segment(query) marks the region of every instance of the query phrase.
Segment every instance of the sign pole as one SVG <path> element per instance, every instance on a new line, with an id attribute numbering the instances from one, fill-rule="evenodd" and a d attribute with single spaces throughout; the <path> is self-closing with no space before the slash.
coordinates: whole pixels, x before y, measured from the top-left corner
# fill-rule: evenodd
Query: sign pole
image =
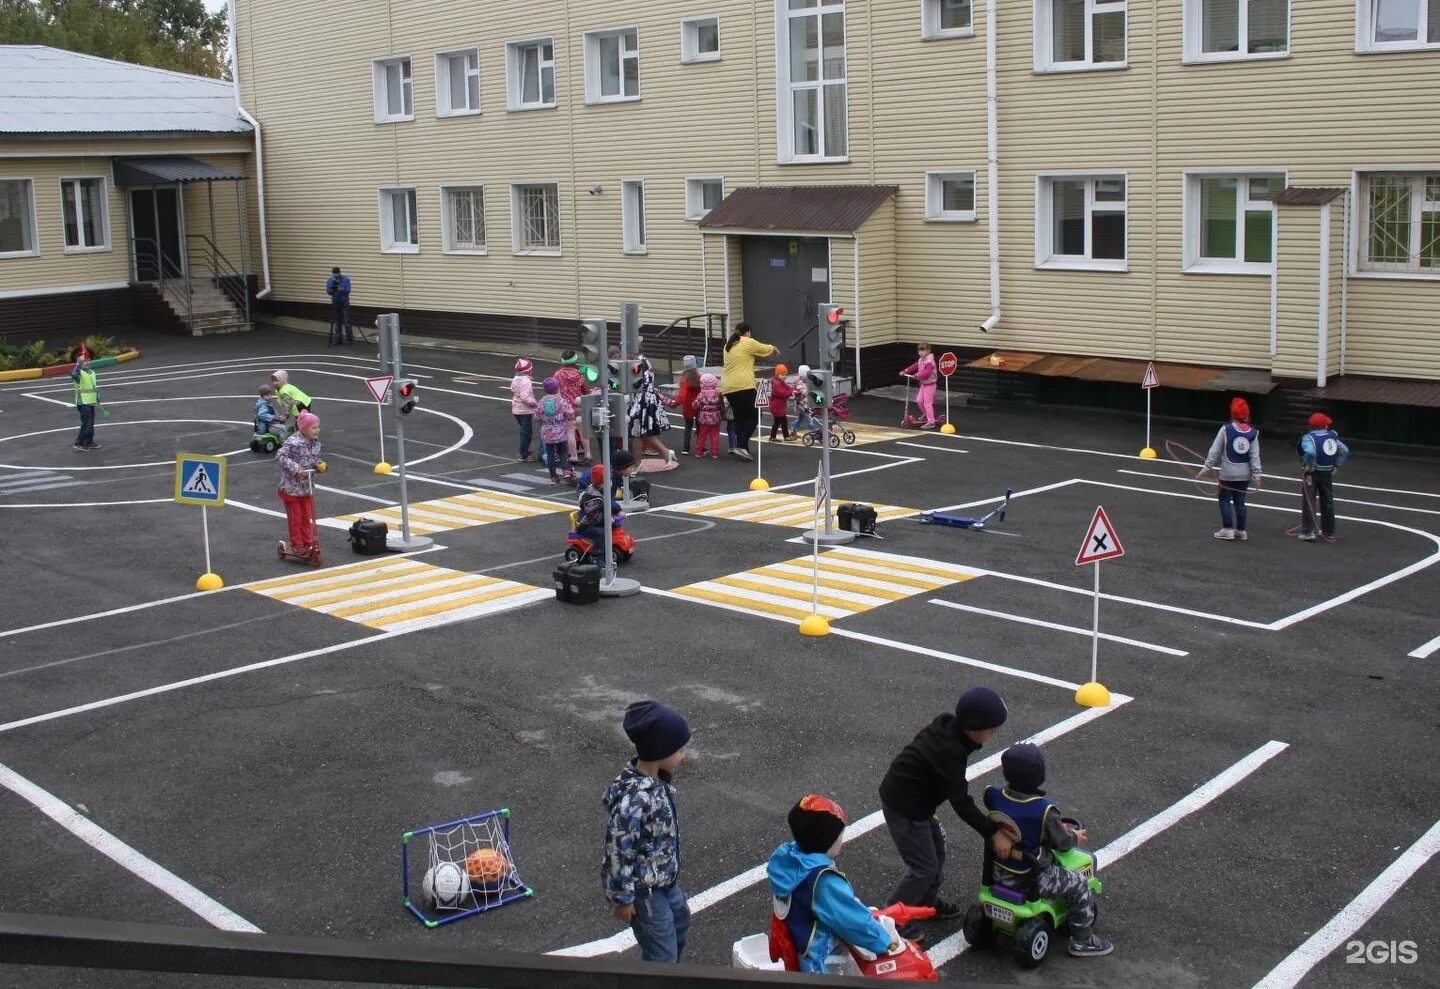
<path id="1" fill-rule="evenodd" d="M 834 392 L 833 372 L 827 372 L 824 384 L 826 391 L 826 402 L 821 406 L 820 429 L 820 444 L 821 448 L 820 469 L 824 482 L 823 491 L 817 489 L 817 502 L 823 493 L 824 526 L 822 532 L 818 520 L 813 527 L 813 538 L 828 545 L 838 545 L 852 543 L 856 537 L 853 531 L 835 529 L 832 506 L 830 444 L 830 410 Z"/>
<path id="2" fill-rule="evenodd" d="M 1090 683 L 1098 683 L 1098 652 L 1099 630 L 1100 590 L 1100 562 L 1096 561 L 1092 565 L 1094 573 L 1093 623 L 1092 646 L 1092 660 Z"/>
<path id="3" fill-rule="evenodd" d="M 1153 361 L 1148 363 L 1142 378 L 1141 386 L 1145 393 L 1146 399 L 1145 428 L 1145 446 L 1137 455 L 1142 459 L 1155 459 L 1158 455 L 1151 442 L 1151 428 L 1152 396 L 1153 390 L 1159 386 L 1158 377 Z"/>
<path id="4" fill-rule="evenodd" d="M 208 574 L 212 573 L 210 549 L 210 543 L 208 533 L 208 506 L 202 505 L 202 525 L 204 546 L 205 564 L 205 573 Z"/>
<path id="5" fill-rule="evenodd" d="M 812 544 L 812 613 L 800 621 L 799 630 L 802 635 L 812 637 L 827 636 L 830 632 L 829 620 L 818 612 L 819 565 L 820 525 L 818 516 L 823 504 L 828 503 L 828 474 L 822 469 L 815 480 L 815 502 L 810 533 Z"/>
<path id="6" fill-rule="evenodd" d="M 1098 681 L 1098 663 L 1100 599 L 1100 562 L 1125 555 L 1125 550 L 1103 506 L 1097 506 L 1075 561 L 1077 566 L 1089 565 L 1093 566 L 1092 637 L 1090 679 L 1077 689 L 1074 696 L 1076 703 L 1085 707 L 1098 708 L 1107 707 L 1111 702 L 1109 689 Z"/>
<path id="7" fill-rule="evenodd" d="M 763 448 L 765 444 L 762 438 L 764 423 L 764 413 L 768 406 L 771 383 L 766 381 L 757 381 L 755 405 L 757 424 L 757 431 L 754 438 L 756 453 L 755 457 L 757 470 L 755 479 L 750 482 L 749 489 L 753 491 L 759 491 L 768 490 L 770 486 L 763 476 L 762 468 Z M 772 417 L 772 432 L 773 430 L 773 415 Z"/>
<path id="8" fill-rule="evenodd" d="M 206 571 L 197 579 L 196 589 L 200 591 L 218 590 L 224 586 L 222 578 L 212 570 L 208 522 L 208 506 L 223 507 L 227 488 L 227 462 L 226 457 L 178 453 L 175 460 L 174 499 L 175 503 L 198 505 L 202 508 L 202 533 Z"/>
<path id="9" fill-rule="evenodd" d="M 404 418 L 397 403 L 398 389 L 393 387 L 388 391 L 392 407 L 395 411 L 397 461 L 400 484 L 401 536 L 399 540 L 387 539 L 387 545 L 403 551 L 411 551 L 428 547 L 434 543 L 430 537 L 412 535 L 409 514 L 406 458 L 404 444 Z M 398 314 L 383 314 L 377 318 L 377 330 L 381 337 L 381 356 L 388 356 L 389 372 L 393 382 L 403 378 L 403 368 Z"/>
<path id="10" fill-rule="evenodd" d="M 604 555 L 599 593 L 603 597 L 626 597 L 638 595 L 641 589 L 640 581 L 617 575 L 612 533 L 613 517 L 612 492 L 613 488 L 609 376 L 607 368 L 600 376 L 600 407 L 602 414 L 600 437 L 603 480 L 601 495 L 603 500 L 603 551 Z M 621 362 L 628 362 L 639 356 L 623 353 L 624 325 L 629 318 L 635 327 L 639 327 L 639 311 L 636 303 L 621 303 L 622 345 Z M 608 355 L 608 321 L 598 319 L 601 328 L 598 344 L 601 355 Z M 627 373 L 620 376 L 622 385 L 629 379 Z M 622 386 L 622 393 L 628 394 Z"/>
<path id="11" fill-rule="evenodd" d="M 940 433 L 953 434 L 957 431 L 951 420 L 951 408 L 949 384 L 950 377 L 958 368 L 958 357 L 952 352 L 947 352 L 941 355 L 937 368 L 945 381 L 945 421 L 940 428 Z"/>
<path id="12" fill-rule="evenodd" d="M 385 457 L 385 446 L 383 410 L 383 406 L 377 403 L 377 420 L 379 436 L 380 452 L 379 460 L 374 470 L 377 473 L 389 473 L 389 466 Z M 384 466 L 385 470 L 381 469 Z"/>

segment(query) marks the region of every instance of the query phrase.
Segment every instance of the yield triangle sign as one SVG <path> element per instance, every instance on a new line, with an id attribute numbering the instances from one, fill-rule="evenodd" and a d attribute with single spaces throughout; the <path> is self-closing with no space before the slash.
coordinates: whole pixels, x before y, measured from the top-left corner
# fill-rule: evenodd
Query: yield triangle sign
<path id="1" fill-rule="evenodd" d="M 1154 363 L 1151 362 L 1147 364 L 1142 380 L 1142 389 L 1152 389 L 1159 386 L 1158 377 Z"/>
<path id="2" fill-rule="evenodd" d="M 1103 507 L 1098 505 L 1075 562 L 1077 566 L 1103 561 L 1125 555 L 1125 551 Z"/>
<path id="3" fill-rule="evenodd" d="M 393 377 L 389 375 L 365 379 L 366 386 L 378 404 L 383 404 L 387 401 Z"/>

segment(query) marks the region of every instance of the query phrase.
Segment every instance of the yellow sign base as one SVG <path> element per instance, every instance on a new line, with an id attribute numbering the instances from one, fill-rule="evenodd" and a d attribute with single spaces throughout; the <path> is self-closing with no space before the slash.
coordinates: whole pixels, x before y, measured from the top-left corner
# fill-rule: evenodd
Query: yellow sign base
<path id="1" fill-rule="evenodd" d="M 1138 456 L 1142 459 L 1156 459 L 1158 455 L 1156 450 L 1147 446 L 1139 452 Z"/>
<path id="2" fill-rule="evenodd" d="M 199 591 L 212 591 L 221 589 L 224 585 L 222 578 L 219 575 L 212 572 L 207 572 L 199 577 L 196 583 L 196 589 Z"/>
<path id="3" fill-rule="evenodd" d="M 373 471 L 376 474 L 386 475 L 392 473 L 393 469 L 392 465 L 387 462 L 381 461 L 374 466 Z"/>
<path id="4" fill-rule="evenodd" d="M 761 477 L 757 477 L 749 483 L 749 489 L 753 491 L 759 491 L 768 490 L 770 487 L 770 483 Z"/>
<path id="5" fill-rule="evenodd" d="M 830 633 L 830 623 L 824 616 L 817 613 L 813 613 L 801 621 L 799 628 L 801 635 L 816 637 L 825 636 Z"/>
<path id="6" fill-rule="evenodd" d="M 944 434 L 951 435 L 955 434 L 957 432 L 957 428 L 952 423 L 946 422 L 941 426 L 939 431 Z"/>
<path id="7" fill-rule="evenodd" d="M 1093 708 L 1106 707 L 1110 705 L 1111 699 L 1109 690 L 1101 683 L 1092 681 L 1081 685 L 1075 693 L 1075 702 L 1081 706 Z"/>

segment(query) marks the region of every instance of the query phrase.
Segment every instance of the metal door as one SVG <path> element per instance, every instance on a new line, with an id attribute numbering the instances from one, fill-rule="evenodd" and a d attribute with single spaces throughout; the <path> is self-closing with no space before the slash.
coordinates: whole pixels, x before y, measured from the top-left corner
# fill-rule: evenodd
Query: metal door
<path id="1" fill-rule="evenodd" d="M 752 327 L 754 338 L 781 348 L 774 360 L 786 362 L 793 368 L 804 362 L 814 363 L 818 353 L 815 328 L 817 303 L 830 301 L 828 240 L 823 238 L 747 237 L 742 240 L 742 290 L 744 318 Z"/>
<path id="2" fill-rule="evenodd" d="M 173 187 L 136 188 L 130 190 L 130 215 L 133 243 L 135 276 L 137 281 L 154 281 L 159 279 L 162 268 L 166 278 L 178 277 L 184 270 L 184 254 L 181 246 L 179 190 Z"/>

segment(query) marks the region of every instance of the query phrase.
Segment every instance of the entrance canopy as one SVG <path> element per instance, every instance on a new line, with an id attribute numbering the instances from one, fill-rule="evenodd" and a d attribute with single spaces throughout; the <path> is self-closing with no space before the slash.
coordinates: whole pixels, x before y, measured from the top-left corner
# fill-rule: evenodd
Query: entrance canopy
<path id="1" fill-rule="evenodd" d="M 228 171 L 193 158 L 184 156 L 117 158 L 113 160 L 113 168 L 116 185 L 123 187 L 166 185 L 178 183 L 245 180 L 246 176 Z"/>
<path id="2" fill-rule="evenodd" d="M 842 185 L 822 186 L 750 187 L 736 189 L 698 223 L 701 229 L 719 231 L 732 230 L 832 233 L 850 233 L 856 230 L 885 202 L 898 192 L 898 186 Z"/>

